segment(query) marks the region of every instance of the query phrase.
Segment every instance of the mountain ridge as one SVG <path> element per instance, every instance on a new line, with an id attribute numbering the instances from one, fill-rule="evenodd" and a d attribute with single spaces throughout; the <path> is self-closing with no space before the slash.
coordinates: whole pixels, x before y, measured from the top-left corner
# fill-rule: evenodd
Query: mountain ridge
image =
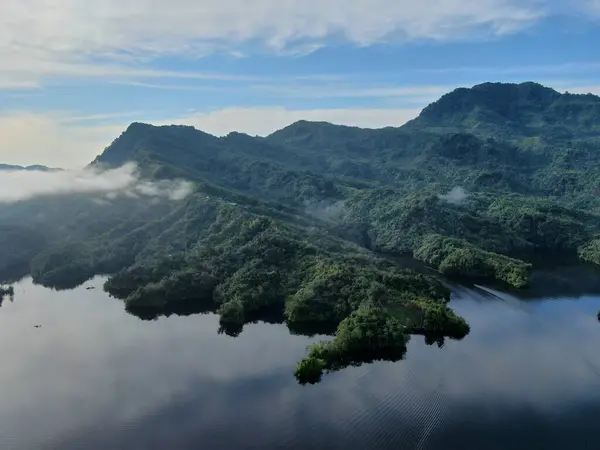
<path id="1" fill-rule="evenodd" d="M 595 136 L 596 97 L 569 96 L 534 84 L 502 86 L 492 83 L 448 94 L 412 122 L 400 127 L 369 129 L 300 121 L 263 138 L 235 132 L 219 138 L 187 126 L 161 126 L 133 123 L 93 161 L 93 165 L 117 166 L 133 161 L 147 179 L 184 178 L 193 182 L 196 190 L 184 200 L 147 202 L 130 199 L 97 203 L 94 198 L 60 198 L 0 207 L 0 244 L 0 266 L 31 274 L 36 282 L 58 288 L 72 287 L 99 273 L 110 275 L 105 288 L 124 302 L 128 310 L 145 318 L 171 314 L 189 307 L 218 313 L 226 333 L 238 334 L 245 323 L 276 316 L 294 332 L 335 333 L 334 343 L 315 347 L 298 366 L 298 379 L 315 381 L 320 375 L 366 359 L 351 349 L 367 347 L 401 356 L 409 334 L 425 333 L 430 343 L 433 336 L 463 337 L 469 326 L 446 305 L 450 294 L 439 283 L 438 276 L 497 283 L 507 289 L 528 289 L 535 253 L 543 251 L 600 264 L 600 144 Z M 356 342 L 357 336 L 379 336 L 368 324 L 387 327 L 393 335 Z M 424 263 L 417 270 L 397 267 L 405 254 Z M 545 120 L 547 110 L 564 117 L 564 124 Z M 531 128 L 523 129 L 514 117 L 526 117 Z M 447 99 L 457 95 L 466 100 L 457 107 Z M 498 90 L 510 89 L 516 94 L 498 97 Z"/>
<path id="2" fill-rule="evenodd" d="M 555 164 L 559 154 L 564 156 L 560 169 L 564 170 L 590 163 L 591 167 L 600 169 L 595 153 L 596 142 L 600 137 L 600 96 L 563 94 L 532 82 L 517 84 L 489 83 L 454 90 L 426 107 L 418 117 L 402 126 L 368 129 L 300 120 L 265 137 L 254 137 L 240 133 L 217 137 L 191 127 L 173 125 L 157 127 L 145 124 L 133 124 L 95 159 L 95 163 L 118 165 L 132 159 L 148 169 L 145 174 L 166 177 L 180 176 L 202 178 L 247 194 L 271 174 L 295 184 L 307 184 L 308 194 L 314 193 L 316 184 L 332 184 L 326 179 L 335 177 L 341 191 L 359 185 L 422 188 L 432 183 L 448 186 L 461 184 L 470 189 L 495 189 L 541 195 L 556 195 L 563 182 L 550 182 L 551 173 L 543 173 L 543 168 Z M 571 120 L 565 124 L 548 123 L 542 120 L 548 109 L 555 110 L 558 101 L 561 111 L 571 108 Z M 525 129 L 514 120 L 502 118 L 498 111 L 508 114 L 516 109 L 530 121 L 536 113 L 536 125 Z M 456 112 L 449 105 L 458 95 L 466 103 Z M 260 195 L 268 196 L 268 192 L 275 193 L 275 186 L 263 183 Z M 292 194 L 282 192 L 269 198 L 291 200 Z M 448 164 L 455 168 L 454 172 L 438 170 Z M 585 98 L 585 109 L 580 107 L 580 98 Z M 576 189 L 596 189 L 590 184 Z M 502 178 L 494 164 L 502 168 Z M 481 106 L 491 102 L 491 107 L 486 109 Z M 469 171 L 480 175 L 467 177 Z M 554 150 L 557 146 L 562 148 L 560 154 Z M 498 98 L 502 100 L 500 107 L 495 103 Z M 303 202 L 302 195 L 294 199 Z M 512 98 L 514 106 L 507 106 Z"/>
<path id="3" fill-rule="evenodd" d="M 0 171 L 31 171 L 52 172 L 61 171 L 64 169 L 57 168 L 53 168 L 42 165 L 32 165 L 26 166 L 16 165 L 4 164 L 0 163 Z"/>
<path id="4" fill-rule="evenodd" d="M 486 82 L 467 87 L 459 87 L 445 94 L 439 99 L 426 106 L 418 116 L 402 125 L 376 128 L 365 128 L 322 121 L 312 121 L 301 119 L 290 124 L 265 136 L 251 136 L 247 134 L 234 131 L 225 136 L 218 137 L 189 125 L 162 125 L 158 126 L 141 122 L 134 122 L 128 126 L 124 133 L 136 128 L 148 127 L 163 128 L 193 129 L 212 139 L 226 139 L 232 135 L 241 135 L 259 139 L 274 140 L 295 135 L 301 135 L 325 129 L 340 130 L 357 133 L 352 138 L 356 139 L 359 134 L 387 130 L 398 130 L 406 127 L 408 131 L 413 131 L 413 124 L 422 120 L 433 121 L 443 116 L 439 110 L 450 109 L 451 113 L 458 105 L 463 109 L 468 108 L 487 107 L 507 119 L 511 112 L 511 108 L 526 111 L 530 109 L 534 112 L 541 113 L 553 106 L 556 102 L 570 100 L 600 108 L 600 96 L 590 93 L 562 93 L 554 89 L 532 81 L 527 81 L 520 83 Z M 508 104 L 517 102 L 513 106 Z M 447 108 L 452 103 L 453 107 Z"/>

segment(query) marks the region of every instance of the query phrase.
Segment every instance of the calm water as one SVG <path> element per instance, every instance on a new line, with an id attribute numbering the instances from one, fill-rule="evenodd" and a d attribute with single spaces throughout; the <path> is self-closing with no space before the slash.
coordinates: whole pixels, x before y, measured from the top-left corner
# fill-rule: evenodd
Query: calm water
<path id="1" fill-rule="evenodd" d="M 600 295 L 573 295 L 523 301 L 507 294 L 457 288 L 452 306 L 471 323 L 472 333 L 460 342 L 448 341 L 444 347 L 426 346 L 422 337 L 412 338 L 405 362 L 369 365 L 326 376 L 320 385 L 301 387 L 293 376 L 294 366 L 311 340 L 289 334 L 284 326 L 260 324 L 248 325 L 238 339 L 217 334 L 218 320 L 212 315 L 162 318 L 148 323 L 125 313 L 119 301 L 108 297 L 100 289 L 57 292 L 34 286 L 27 279 L 16 286 L 15 302 L 6 299 L 0 308 L 0 448 L 4 450 L 31 449 L 251 449 L 255 448 L 342 449 L 599 449 L 598 418 L 600 414 L 600 326 L 596 318 Z M 89 283 L 101 287 L 102 279 Z"/>

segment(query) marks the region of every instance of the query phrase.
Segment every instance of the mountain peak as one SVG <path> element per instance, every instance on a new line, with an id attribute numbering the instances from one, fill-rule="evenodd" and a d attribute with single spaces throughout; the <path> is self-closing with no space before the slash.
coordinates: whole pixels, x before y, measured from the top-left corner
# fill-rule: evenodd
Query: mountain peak
<path id="1" fill-rule="evenodd" d="M 269 135 L 266 139 L 272 142 L 306 145 L 310 143 L 318 143 L 321 136 L 327 136 L 328 139 L 335 139 L 345 141 L 359 138 L 366 130 L 353 126 L 339 125 L 324 121 L 315 121 L 299 120 Z"/>
<path id="2" fill-rule="evenodd" d="M 425 108 L 418 117 L 409 123 L 408 127 L 458 128 L 470 132 L 478 132 L 516 136 L 539 136 L 542 130 L 547 133 L 550 126 L 552 133 L 568 139 L 575 129 L 585 129 L 600 132 L 597 125 L 600 114 L 600 96 L 564 94 L 535 82 L 528 81 L 521 83 L 509 83 L 489 82 L 476 85 L 470 88 L 458 88 L 447 94 Z"/>
<path id="3" fill-rule="evenodd" d="M 542 110 L 548 107 L 563 94 L 534 82 L 526 82 L 517 84 L 511 83 L 487 82 L 468 88 L 458 88 L 443 96 L 437 101 L 431 104 L 424 109 L 419 117 L 431 120 L 441 120 L 455 119 L 456 114 L 471 114 L 475 109 L 486 110 L 497 115 L 508 118 L 515 112 L 529 110 Z"/>
<path id="4" fill-rule="evenodd" d="M 186 153 L 193 152 L 200 146 L 209 146 L 214 145 L 218 138 L 188 125 L 165 125 L 157 126 L 140 122 L 133 122 L 102 153 L 91 164 L 104 164 L 110 166 L 118 166 L 130 161 L 139 162 L 149 157 L 166 162 L 172 159 L 184 158 Z"/>

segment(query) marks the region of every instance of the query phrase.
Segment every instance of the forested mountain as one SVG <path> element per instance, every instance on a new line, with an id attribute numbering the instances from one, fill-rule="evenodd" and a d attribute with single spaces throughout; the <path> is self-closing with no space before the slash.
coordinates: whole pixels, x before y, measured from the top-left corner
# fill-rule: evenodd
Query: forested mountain
<path id="1" fill-rule="evenodd" d="M 486 137 L 492 135 L 517 142 L 525 138 L 538 139 L 547 142 L 558 140 L 587 139 L 600 137 L 600 124 L 598 120 L 600 113 L 600 98 L 594 95 L 562 94 L 554 90 L 532 82 L 522 84 L 486 83 L 475 86 L 471 89 L 461 88 L 445 95 L 441 99 L 425 108 L 418 118 L 407 124 L 406 128 L 434 128 L 440 130 L 454 130 L 458 129 Z"/>
<path id="2" fill-rule="evenodd" d="M 5 251 L 0 261 L 6 277 L 31 273 L 36 281 L 55 287 L 71 287 L 98 273 L 112 274 L 105 289 L 125 301 L 128 309 L 145 318 L 193 309 L 219 312 L 224 330 L 234 335 L 250 320 L 285 320 L 293 332 L 338 332 L 332 343 L 315 347 L 299 365 L 298 379 L 315 380 L 325 371 L 380 357 L 401 359 L 409 331 L 433 335 L 464 336 L 469 327 L 446 306 L 450 294 L 433 275 L 397 268 L 394 257 L 411 255 L 442 274 L 497 280 L 517 288 L 527 287 L 531 268 L 528 257 L 543 249 L 600 264 L 600 98 L 592 95 L 562 94 L 535 83 L 511 84 L 487 83 L 468 89 L 457 89 L 424 109 L 418 118 L 399 128 L 367 129 L 301 121 L 263 138 L 234 133 L 219 138 L 187 126 L 154 126 L 134 122 L 92 162 L 92 166 L 111 168 L 135 161 L 144 177 L 155 180 L 181 178 L 194 181 L 195 193 L 181 201 L 102 200 L 84 196 L 25 202 L 0 208 L 1 243 Z"/>

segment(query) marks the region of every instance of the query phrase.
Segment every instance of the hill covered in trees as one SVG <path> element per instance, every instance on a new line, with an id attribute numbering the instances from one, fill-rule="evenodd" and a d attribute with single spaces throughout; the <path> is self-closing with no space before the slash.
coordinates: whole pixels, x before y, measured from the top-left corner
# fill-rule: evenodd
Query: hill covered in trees
<path id="1" fill-rule="evenodd" d="M 600 264 L 600 98 L 592 95 L 562 94 L 535 83 L 511 84 L 487 83 L 468 89 L 457 89 L 424 109 L 420 116 L 400 128 L 369 129 L 300 121 L 263 138 L 236 133 L 217 138 L 191 127 L 132 124 L 90 164 L 96 168 L 113 168 L 134 161 L 143 177 L 153 180 L 181 178 L 194 182 L 194 193 L 179 201 L 98 198 L 74 196 L 22 202 L 0 208 L 2 282 L 30 273 L 41 284 L 58 288 L 74 287 L 98 273 L 111 275 L 105 290 L 124 300 L 128 310 L 146 318 L 190 310 L 218 312 L 224 331 L 236 335 L 245 323 L 257 319 L 284 321 L 294 333 L 335 333 L 334 341 L 313 347 L 296 372 L 300 380 L 315 381 L 324 372 L 375 359 L 401 359 L 409 333 L 424 333 L 432 343 L 440 336 L 463 337 L 469 327 L 447 307 L 449 292 L 434 276 L 435 271 L 450 276 L 492 280 L 525 290 L 530 278 L 532 255 L 543 251 Z M 411 255 L 434 271 L 399 269 L 397 256 Z"/>

